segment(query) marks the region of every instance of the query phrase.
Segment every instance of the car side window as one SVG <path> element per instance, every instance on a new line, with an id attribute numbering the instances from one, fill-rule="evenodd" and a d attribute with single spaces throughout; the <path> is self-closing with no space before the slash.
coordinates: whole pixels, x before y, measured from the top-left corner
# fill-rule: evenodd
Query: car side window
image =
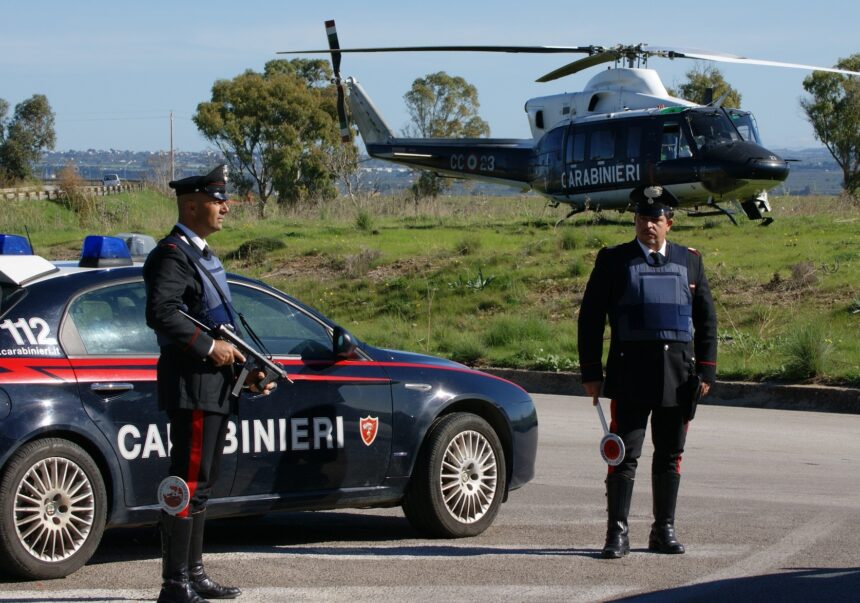
<path id="1" fill-rule="evenodd" d="M 86 292 L 74 300 L 69 309 L 69 316 L 74 323 L 86 354 L 91 355 L 138 355 L 158 354 L 159 350 L 155 334 L 146 324 L 145 315 L 146 294 L 143 282 L 134 282 L 106 287 Z"/>
<path id="2" fill-rule="evenodd" d="M 230 290 L 234 308 L 242 315 L 272 355 L 296 355 L 308 358 L 330 357 L 332 346 L 331 336 L 326 326 L 294 306 L 263 291 L 247 286 L 231 283 Z M 239 327 L 240 336 L 248 342 L 253 343 L 241 323 Z"/>

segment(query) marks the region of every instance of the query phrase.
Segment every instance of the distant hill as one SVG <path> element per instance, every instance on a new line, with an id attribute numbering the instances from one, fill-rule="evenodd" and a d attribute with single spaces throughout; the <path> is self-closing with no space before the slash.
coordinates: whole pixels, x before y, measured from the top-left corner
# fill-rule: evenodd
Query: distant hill
<path id="1" fill-rule="evenodd" d="M 70 162 L 74 163 L 82 177 L 89 180 L 100 180 L 105 173 L 115 173 L 125 180 L 154 180 L 156 170 L 164 170 L 167 163 L 166 152 L 148 152 L 88 149 L 84 151 L 47 152 L 36 166 L 36 174 L 45 181 L 56 178 L 62 168 Z M 772 191 L 773 195 L 802 195 L 837 194 L 841 192 L 842 172 L 827 150 L 822 147 L 809 149 L 773 149 L 776 153 L 787 159 L 797 159 L 791 163 L 791 172 L 786 182 Z M 409 189 L 415 178 L 413 170 L 389 162 L 363 157 L 360 163 L 360 189 L 387 193 Z M 174 174 L 176 179 L 205 172 L 223 160 L 219 152 L 212 150 L 195 152 L 175 151 Z M 517 189 L 501 185 L 469 181 L 454 181 L 451 192 L 458 195 L 467 194 L 501 196 L 522 194 Z"/>
<path id="2" fill-rule="evenodd" d="M 802 196 L 823 194 L 830 195 L 839 195 L 842 191 L 842 171 L 827 149 L 822 147 L 809 149 L 773 149 L 777 154 L 786 159 L 796 159 L 789 164 L 791 169 L 788 179 L 779 187 L 773 190 L 773 195 L 788 194 Z"/>

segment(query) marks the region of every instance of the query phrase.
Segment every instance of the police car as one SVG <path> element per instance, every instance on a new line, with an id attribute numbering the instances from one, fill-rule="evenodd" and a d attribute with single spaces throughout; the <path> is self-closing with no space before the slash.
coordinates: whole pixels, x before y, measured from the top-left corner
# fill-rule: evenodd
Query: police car
<path id="1" fill-rule="evenodd" d="M 238 415 L 231 418 L 226 439 L 220 479 L 208 507 L 210 518 L 265 513 L 272 511 L 402 506 L 409 521 L 425 535 L 459 537 L 480 534 L 492 523 L 508 493 L 533 478 L 537 440 L 537 418 L 534 403 L 523 389 L 507 381 L 440 358 L 374 347 L 356 340 L 312 308 L 258 280 L 229 275 L 232 299 L 277 363 L 284 367 L 293 383 L 282 382 L 272 395 L 253 398 L 243 394 Z M 158 348 L 154 334 L 144 322 L 145 292 L 140 262 L 134 262 L 123 238 L 87 237 L 80 262 L 51 262 L 32 253 L 25 238 L 0 234 L 0 452 L 0 567 L 30 578 L 56 578 L 73 573 L 93 555 L 105 528 L 157 522 L 156 488 L 168 471 L 169 424 L 155 401 Z"/>

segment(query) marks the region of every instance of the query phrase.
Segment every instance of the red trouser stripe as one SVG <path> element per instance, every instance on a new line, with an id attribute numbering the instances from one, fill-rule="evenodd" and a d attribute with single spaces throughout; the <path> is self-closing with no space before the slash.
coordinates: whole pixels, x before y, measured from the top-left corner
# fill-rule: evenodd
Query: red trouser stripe
<path id="1" fill-rule="evenodd" d="M 197 487 L 202 454 L 203 440 L 204 414 L 202 410 L 192 410 L 192 422 L 190 450 L 190 455 L 188 465 L 188 473 L 185 479 L 189 489 L 189 500 L 194 497 Z M 190 502 L 183 511 L 178 514 L 179 517 L 187 517 L 190 509 Z"/>
<path id="2" fill-rule="evenodd" d="M 676 464 L 676 471 L 680 476 L 681 472 L 681 464 L 683 455 L 679 455 Z M 685 434 L 685 439 L 688 432 L 689 426 L 689 421 L 685 421 L 683 426 Z"/>

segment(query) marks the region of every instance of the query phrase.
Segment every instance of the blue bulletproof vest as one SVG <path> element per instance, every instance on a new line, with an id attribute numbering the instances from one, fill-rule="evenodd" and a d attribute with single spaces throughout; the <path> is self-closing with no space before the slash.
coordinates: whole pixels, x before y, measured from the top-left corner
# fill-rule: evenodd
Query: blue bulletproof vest
<path id="1" fill-rule="evenodd" d="M 628 264 L 626 288 L 613 312 L 613 324 L 619 341 L 626 342 L 653 341 L 670 341 L 691 342 L 693 337 L 692 314 L 692 295 L 690 290 L 687 263 L 688 250 L 683 246 L 670 245 L 666 263 L 660 266 L 650 266 L 642 255 L 637 257 Z"/>
<path id="2" fill-rule="evenodd" d="M 232 308 L 232 301 L 226 276 L 226 272 L 218 258 L 212 254 L 207 258 L 195 247 L 176 235 L 172 235 L 168 237 L 189 259 L 200 277 L 203 287 L 203 316 L 196 316 L 200 321 L 213 327 L 224 324 L 236 326 Z"/>

